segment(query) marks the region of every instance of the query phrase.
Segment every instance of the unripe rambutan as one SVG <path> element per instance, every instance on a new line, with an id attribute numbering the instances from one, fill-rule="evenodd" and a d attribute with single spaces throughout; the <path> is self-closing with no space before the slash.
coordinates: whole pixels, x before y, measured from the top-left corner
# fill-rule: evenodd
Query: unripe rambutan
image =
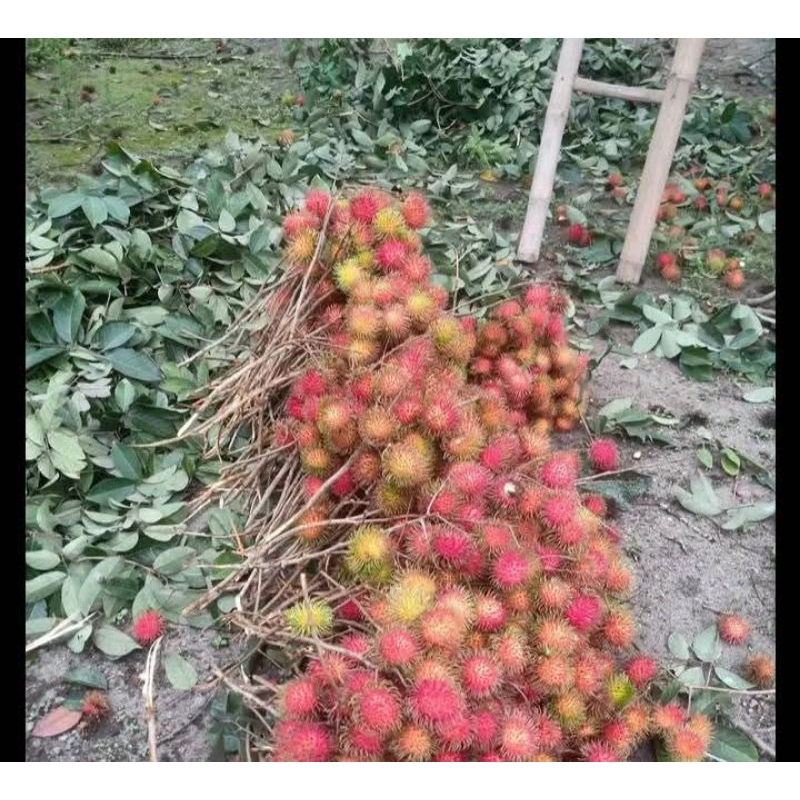
<path id="1" fill-rule="evenodd" d="M 586 632 L 591 630 L 599 623 L 602 612 L 602 602 L 598 597 L 590 595 L 581 594 L 574 598 L 565 611 L 565 616 L 577 631 Z"/>
<path id="2" fill-rule="evenodd" d="M 414 717 L 421 722 L 439 723 L 453 720 L 462 713 L 464 704 L 463 698 L 450 682 L 445 680 L 426 678 L 418 681 L 412 690 L 409 697 L 409 704 L 410 710 Z"/>
<path id="3" fill-rule="evenodd" d="M 364 366 L 373 362 L 380 356 L 380 348 L 377 342 L 371 339 L 361 338 L 353 338 L 348 343 L 345 350 L 345 355 L 350 364 L 354 367 Z"/>
<path id="4" fill-rule="evenodd" d="M 333 610 L 326 602 L 318 600 L 305 600 L 294 604 L 285 613 L 285 620 L 291 632 L 298 636 L 311 637 L 324 635 L 330 632 L 333 622 Z"/>
<path id="5" fill-rule="evenodd" d="M 310 677 L 301 677 L 288 682 L 283 688 L 280 703 L 283 712 L 286 717 L 295 719 L 309 716 L 317 709 L 319 702 L 319 697 L 316 684 Z"/>
<path id="6" fill-rule="evenodd" d="M 403 275 L 413 284 L 424 283 L 429 279 L 432 269 L 430 261 L 423 256 L 411 253 L 405 259 L 400 268 Z"/>
<path id="7" fill-rule="evenodd" d="M 275 755 L 275 761 L 310 762 L 321 762 L 328 761 L 333 751 L 333 741 L 321 723 L 290 720 L 282 720 L 277 723 L 274 734 L 276 744 Z"/>
<path id="8" fill-rule="evenodd" d="M 363 285 L 367 279 L 367 272 L 360 266 L 356 260 L 351 258 L 344 261 L 334 266 L 333 273 L 333 277 L 336 284 L 343 293 L 349 294 L 354 291 L 357 287 Z"/>
<path id="9" fill-rule="evenodd" d="M 603 624 L 602 631 L 605 640 L 613 647 L 624 649 L 629 648 L 632 642 L 635 632 L 634 622 L 628 613 L 620 611 L 614 611 L 607 616 Z"/>
<path id="10" fill-rule="evenodd" d="M 512 589 L 523 586 L 532 578 L 536 564 L 531 554 L 526 553 L 521 550 L 510 549 L 501 553 L 496 557 L 492 566 L 492 576 L 495 583 L 500 589 Z"/>
<path id="11" fill-rule="evenodd" d="M 745 673 L 749 679 L 760 688 L 765 689 L 770 688 L 773 684 L 775 680 L 775 667 L 774 660 L 765 654 L 760 653 L 753 655 L 747 659 L 745 666 Z"/>
<path id="12" fill-rule="evenodd" d="M 381 238 L 392 238 L 401 236 L 405 230 L 405 223 L 402 214 L 395 208 L 388 206 L 377 211 L 372 222 L 373 228 L 376 234 Z"/>
<path id="13" fill-rule="evenodd" d="M 726 642 L 733 645 L 743 644 L 748 638 L 750 631 L 750 625 L 745 619 L 738 615 L 732 614 L 722 614 L 718 621 L 718 629 L 720 637 Z"/>
<path id="14" fill-rule="evenodd" d="M 654 660 L 645 656 L 636 656 L 628 661 L 625 667 L 625 673 L 637 689 L 642 689 L 651 681 L 652 681 L 657 673 L 657 666 Z"/>
<path id="15" fill-rule="evenodd" d="M 587 712 L 586 705 L 582 696 L 572 689 L 558 694 L 553 700 L 552 705 L 552 709 L 554 716 L 558 719 L 562 726 L 568 730 L 575 730 L 585 721 Z"/>
<path id="16" fill-rule="evenodd" d="M 512 761 L 523 761 L 532 758 L 537 751 L 536 733 L 532 718 L 526 713 L 520 710 L 513 710 L 500 723 L 498 735 L 499 748 L 505 758 Z"/>
<path id="17" fill-rule="evenodd" d="M 372 407 L 363 412 L 358 422 L 358 431 L 364 442 L 375 447 L 383 447 L 391 441 L 397 430 L 397 424 L 391 412 L 379 407 Z"/>
<path id="18" fill-rule="evenodd" d="M 426 452 L 420 450 L 411 439 L 407 437 L 401 441 L 389 446 L 384 450 L 381 461 L 384 473 L 389 481 L 394 485 L 400 488 L 406 488 L 418 486 L 430 480 L 432 476 L 433 464 L 431 459 Z"/>
<path id="19" fill-rule="evenodd" d="M 329 435 L 344 428 L 352 418 L 352 412 L 348 405 L 345 401 L 334 398 L 320 400 L 316 420 L 317 427 L 323 435 Z"/>
<path id="20" fill-rule="evenodd" d="M 325 477 L 331 473 L 333 466 L 333 460 L 330 454 L 321 446 L 316 446 L 305 450 L 301 450 L 300 455 L 301 459 L 301 463 L 305 472 L 318 477 Z"/>
<path id="21" fill-rule="evenodd" d="M 285 250 L 287 260 L 290 264 L 300 266 L 308 266 L 311 262 L 315 254 L 319 237 L 316 231 L 310 229 L 306 229 L 297 233 L 289 242 Z"/>
<path id="22" fill-rule="evenodd" d="M 387 598 L 388 605 L 387 609 L 390 618 L 399 623 L 408 624 L 415 622 L 426 611 L 432 606 L 436 591 L 436 582 L 424 572 L 410 571 L 399 578 L 389 591 Z"/>
<path id="23" fill-rule="evenodd" d="M 436 302 L 431 293 L 431 286 L 426 289 L 415 289 L 408 296 L 405 301 L 405 309 L 411 321 L 414 328 L 419 331 L 425 330 L 437 316 L 439 312 Z"/>
<path id="24" fill-rule="evenodd" d="M 352 337 L 364 339 L 371 339 L 376 337 L 380 333 L 382 326 L 382 314 L 374 305 L 366 303 L 355 305 L 348 305 L 346 316 L 346 321 L 347 329 Z"/>
<path id="25" fill-rule="evenodd" d="M 588 457 L 590 462 L 597 472 L 604 472 L 616 470 L 619 465 L 619 452 L 616 443 L 610 439 L 596 439 L 591 445 L 588 451 Z"/>
<path id="26" fill-rule="evenodd" d="M 391 341 L 400 341 L 406 338 L 410 334 L 411 328 L 411 321 L 405 307 L 398 303 L 393 303 L 384 310 L 383 319 L 383 324 L 384 332 Z"/>
<path id="27" fill-rule="evenodd" d="M 635 688 L 628 677 L 622 673 L 618 673 L 610 676 L 606 683 L 606 690 L 609 701 L 616 707 L 621 708 L 631 701 L 635 695 Z"/>
<path id="28" fill-rule="evenodd" d="M 378 684 L 379 685 L 368 686 L 361 690 L 355 700 L 355 712 L 358 723 L 364 725 L 371 732 L 384 735 L 400 727 L 401 719 L 401 706 L 395 691 L 387 686 Z"/>
<path id="29" fill-rule="evenodd" d="M 345 564 L 352 574 L 357 575 L 369 582 L 384 575 L 386 567 L 390 566 L 393 550 L 389 534 L 377 525 L 364 525 L 356 529 L 349 538 Z"/>
<path id="30" fill-rule="evenodd" d="M 431 756 L 435 744 L 431 734 L 424 726 L 408 723 L 400 731 L 392 743 L 392 750 L 401 760 L 414 761 L 427 761 Z"/>
<path id="31" fill-rule="evenodd" d="M 411 192 L 404 198 L 402 206 L 402 213 L 406 223 L 411 229 L 420 229 L 426 227 L 429 219 L 430 209 L 424 197 L 420 194 L 415 192 Z"/>
<path id="32" fill-rule="evenodd" d="M 501 600 L 493 595 L 482 593 L 477 593 L 475 602 L 476 614 L 475 626 L 480 630 L 490 632 L 496 631 L 503 627 L 507 618 L 507 612 Z"/>
<path id="33" fill-rule="evenodd" d="M 422 638 L 427 646 L 440 648 L 447 651 L 454 651 L 458 649 L 462 642 L 466 631 L 466 627 L 463 620 L 449 610 L 435 607 L 423 615 L 420 620 L 420 629 Z"/>
<path id="34" fill-rule="evenodd" d="M 139 614 L 133 622 L 132 631 L 132 635 L 140 644 L 145 645 L 151 644 L 163 634 L 165 630 L 165 623 L 160 613 L 154 610 L 148 610 Z"/>
<path id="35" fill-rule="evenodd" d="M 317 506 L 313 507 L 300 517 L 296 529 L 297 537 L 302 541 L 308 543 L 315 543 L 322 539 L 326 534 L 330 520 L 330 507 L 326 502 Z"/>

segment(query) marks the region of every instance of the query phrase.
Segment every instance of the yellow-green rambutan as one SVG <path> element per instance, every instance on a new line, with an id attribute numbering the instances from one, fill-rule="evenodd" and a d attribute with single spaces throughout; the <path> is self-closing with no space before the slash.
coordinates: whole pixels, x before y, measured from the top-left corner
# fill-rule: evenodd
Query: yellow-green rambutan
<path id="1" fill-rule="evenodd" d="M 422 288 L 418 288 L 411 292 L 405 302 L 405 308 L 414 329 L 418 331 L 422 331 L 426 329 L 440 313 L 434 299 L 428 291 Z"/>
<path id="2" fill-rule="evenodd" d="M 585 702 L 579 693 L 573 690 L 569 690 L 556 695 L 553 699 L 551 706 L 552 713 L 566 730 L 573 731 L 582 725 L 586 718 L 587 711 Z"/>
<path id="3" fill-rule="evenodd" d="M 386 598 L 388 615 L 391 620 L 404 624 L 410 624 L 415 622 L 433 605 L 437 587 L 435 580 L 426 573 L 412 570 L 400 576 L 389 590 Z"/>
<path id="4" fill-rule="evenodd" d="M 360 265 L 356 259 L 350 258 L 336 265 L 333 270 L 334 281 L 340 290 L 346 294 L 350 294 L 357 286 L 366 282 L 368 278 L 368 273 L 363 266 Z"/>
<path id="5" fill-rule="evenodd" d="M 398 427 L 397 422 L 391 412 L 379 407 L 371 407 L 362 413 L 359 419 L 358 426 L 359 434 L 364 442 L 374 447 L 382 447 L 389 443 L 395 435 Z"/>
<path id="6" fill-rule="evenodd" d="M 287 260 L 290 264 L 300 266 L 308 266 L 311 262 L 315 253 L 319 236 L 316 230 L 306 229 L 297 234 L 288 244 L 285 251 Z"/>
<path id="7" fill-rule="evenodd" d="M 396 208 L 390 207 L 385 207 L 376 212 L 372 222 L 373 229 L 379 238 L 397 238 L 404 234 L 407 230 L 403 216 Z"/>
<path id="8" fill-rule="evenodd" d="M 408 512 L 413 502 L 413 496 L 408 489 L 399 487 L 384 478 L 378 484 L 375 489 L 374 498 L 377 508 L 387 516 L 397 516 Z"/>
<path id="9" fill-rule="evenodd" d="M 405 306 L 400 303 L 393 303 L 384 309 L 383 328 L 385 335 L 390 341 L 397 342 L 401 341 L 407 338 L 411 331 L 411 320 L 408 312 Z"/>
<path id="10" fill-rule="evenodd" d="M 358 338 L 369 339 L 374 339 L 380 334 L 382 327 L 382 312 L 374 305 L 365 303 L 360 305 L 349 305 L 346 314 L 346 323 L 347 329 L 351 336 Z"/>
<path id="11" fill-rule="evenodd" d="M 323 636 L 331 631 L 333 623 L 333 610 L 326 602 L 317 600 L 304 600 L 293 605 L 285 613 L 286 622 L 291 632 L 298 636 L 309 637 Z"/>
<path id="12" fill-rule="evenodd" d="M 380 356 L 380 348 L 378 344 L 375 340 L 363 338 L 355 338 L 350 340 L 346 349 L 346 356 L 350 364 L 355 367 L 363 366 L 373 362 Z"/>
<path id="13" fill-rule="evenodd" d="M 306 473 L 320 477 L 325 477 L 332 474 L 335 462 L 333 458 L 327 450 L 320 446 L 315 446 L 308 449 L 301 450 L 300 454 L 302 467 Z"/>
<path id="14" fill-rule="evenodd" d="M 327 398 L 320 401 L 317 413 L 317 425 L 320 431 L 324 435 L 328 435 L 341 430 L 352 420 L 352 413 L 348 404 L 344 401 L 337 398 Z"/>
<path id="15" fill-rule="evenodd" d="M 384 473 L 389 481 L 394 485 L 400 488 L 409 488 L 422 485 L 432 478 L 433 472 L 433 461 L 426 453 L 420 452 L 420 447 L 409 436 L 387 447 L 382 454 L 382 465 Z"/>
<path id="16" fill-rule="evenodd" d="M 391 575 L 391 568 L 393 552 L 390 536 L 381 527 L 374 525 L 365 525 L 356 529 L 349 538 L 347 554 L 345 558 L 345 564 L 350 573 L 369 583 L 376 585 L 385 583 Z"/>

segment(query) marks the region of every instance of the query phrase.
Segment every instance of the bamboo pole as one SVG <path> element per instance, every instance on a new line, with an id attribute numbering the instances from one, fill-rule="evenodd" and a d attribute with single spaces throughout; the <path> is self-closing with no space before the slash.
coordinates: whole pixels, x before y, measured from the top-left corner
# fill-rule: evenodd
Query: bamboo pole
<path id="1" fill-rule="evenodd" d="M 664 187 L 668 179 L 674 153 L 680 133 L 686 106 L 696 75 L 706 39 L 679 39 L 647 156 L 616 274 L 617 281 L 625 283 L 638 283 L 647 255 Z"/>
<path id="2" fill-rule="evenodd" d="M 577 76 L 574 81 L 573 86 L 574 91 L 600 96 L 628 100 L 634 102 L 640 102 L 661 103 L 665 94 L 664 90 L 641 87 L 634 87 L 622 86 Z"/>
<path id="3" fill-rule="evenodd" d="M 518 246 L 517 259 L 524 262 L 534 263 L 538 260 L 548 208 L 552 192 L 563 133 L 568 115 L 574 81 L 579 67 L 584 40 L 580 38 L 566 38 L 563 42 L 546 114 L 524 223 Z"/>

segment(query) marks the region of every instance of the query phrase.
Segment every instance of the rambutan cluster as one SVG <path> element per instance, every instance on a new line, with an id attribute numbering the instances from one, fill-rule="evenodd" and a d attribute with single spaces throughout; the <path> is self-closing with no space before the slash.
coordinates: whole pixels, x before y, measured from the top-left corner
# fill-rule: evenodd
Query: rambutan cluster
<path id="1" fill-rule="evenodd" d="M 274 730 L 274 759 L 297 761 L 349 760 L 510 761 L 555 760 L 624 760 L 644 737 L 657 730 L 644 695 L 657 670 L 653 660 L 629 655 L 636 629 L 624 603 L 633 582 L 602 498 L 578 493 L 579 454 L 551 451 L 550 431 L 570 430 L 580 417 L 586 361 L 567 345 L 563 316 L 568 300 L 547 286 L 532 285 L 521 300 L 504 301 L 482 323 L 445 312 L 447 295 L 432 282 L 417 230 L 428 225 L 428 207 L 418 194 L 401 201 L 368 189 L 345 201 L 332 202 L 324 193 L 310 192 L 304 209 L 288 216 L 284 226 L 289 264 L 309 265 L 319 258 L 317 314 L 330 344 L 327 356 L 295 382 L 285 405 L 290 424 L 279 426 L 280 444 L 294 443 L 299 452 L 311 506 L 296 528 L 300 542 L 316 546 L 344 530 L 347 539 L 338 579 L 353 586 L 353 595 L 335 612 L 321 601 L 305 600 L 285 612 L 289 629 L 302 636 L 338 633 L 334 648 L 306 665 L 303 675 L 281 687 L 280 718 Z M 341 525 L 335 519 L 341 506 L 374 512 L 381 524 Z M 613 469 L 617 451 L 601 440 L 590 458 L 597 469 Z M 674 752 L 683 758 L 692 752 L 690 736 L 675 733 Z M 319 239 L 326 218 L 329 232 Z"/>

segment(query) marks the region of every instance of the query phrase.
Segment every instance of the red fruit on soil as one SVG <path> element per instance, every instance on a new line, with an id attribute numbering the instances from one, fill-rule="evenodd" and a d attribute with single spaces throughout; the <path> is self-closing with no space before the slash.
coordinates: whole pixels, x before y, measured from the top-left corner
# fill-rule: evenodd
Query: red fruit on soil
<path id="1" fill-rule="evenodd" d="M 741 289 L 745 282 L 745 277 L 743 272 L 740 268 L 726 272 L 723 279 L 725 284 L 730 288 L 734 290 L 738 290 Z"/>
<path id="2" fill-rule="evenodd" d="M 754 683 L 761 688 L 770 688 L 774 682 L 775 678 L 775 665 L 773 659 L 764 654 L 755 654 L 747 660 L 745 668 L 747 677 Z"/>
<path id="3" fill-rule="evenodd" d="M 761 183 L 758 188 L 759 196 L 763 199 L 767 199 L 771 196 L 772 192 L 772 186 L 768 183 Z"/>
<path id="4" fill-rule="evenodd" d="M 733 614 L 723 614 L 718 621 L 718 628 L 721 638 L 726 642 L 730 644 L 741 644 L 745 642 L 749 636 L 750 628 L 749 622 L 740 616 Z"/>
<path id="5" fill-rule="evenodd" d="M 586 232 L 584 226 L 578 223 L 575 223 L 570 226 L 567 233 L 567 238 L 570 243 L 575 244 L 580 244 L 582 238 Z"/>
<path id="6" fill-rule="evenodd" d="M 612 471 L 618 468 L 619 464 L 619 452 L 616 443 L 610 439 L 597 439 L 591 445 L 588 452 L 589 459 L 593 467 L 599 472 L 605 472 Z"/>
<path id="7" fill-rule="evenodd" d="M 151 610 L 142 613 L 134 620 L 132 630 L 133 636 L 141 645 L 149 645 L 157 639 L 164 633 L 165 625 L 163 618 L 157 611 Z"/>
<path id="8" fill-rule="evenodd" d="M 661 276 L 669 282 L 674 283 L 680 282 L 682 276 L 682 272 L 680 268 L 677 264 L 675 264 L 665 267 L 661 271 Z"/>
<path id="9" fill-rule="evenodd" d="M 677 256 L 673 253 L 665 252 L 657 254 L 656 261 L 659 270 L 663 270 L 665 267 L 677 265 Z"/>
<path id="10" fill-rule="evenodd" d="M 704 196 L 698 194 L 693 201 L 694 207 L 699 211 L 703 211 L 707 210 L 709 206 L 708 201 Z"/>
<path id="11" fill-rule="evenodd" d="M 650 681 L 654 678 L 657 672 L 657 666 L 654 660 L 645 656 L 638 656 L 631 659 L 625 667 L 625 673 L 631 681 L 637 688 L 641 689 Z"/>
<path id="12" fill-rule="evenodd" d="M 626 199 L 628 192 L 627 188 L 623 186 L 616 186 L 610 191 L 611 196 L 615 199 L 622 200 Z"/>
<path id="13" fill-rule="evenodd" d="M 619 173 L 611 173 L 607 179 L 607 185 L 612 188 L 621 186 L 623 181 L 623 176 Z"/>

